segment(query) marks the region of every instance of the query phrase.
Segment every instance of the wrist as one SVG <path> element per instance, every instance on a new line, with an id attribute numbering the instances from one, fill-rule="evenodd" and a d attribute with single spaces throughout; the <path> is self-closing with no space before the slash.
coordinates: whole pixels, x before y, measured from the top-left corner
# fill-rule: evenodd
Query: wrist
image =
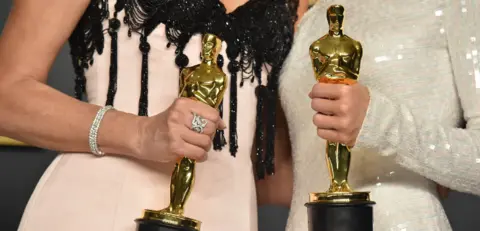
<path id="1" fill-rule="evenodd" d="M 110 110 L 105 114 L 101 125 L 98 132 L 98 145 L 99 149 L 107 154 L 116 154 L 130 156 L 136 156 L 140 151 L 140 123 L 144 118 L 136 115 L 114 110 Z"/>
<path id="2" fill-rule="evenodd" d="M 131 152 L 134 157 L 141 157 L 144 152 L 144 142 L 146 137 L 145 137 L 148 126 L 149 117 L 143 116 L 137 116 L 135 119 L 135 130 L 131 138 L 130 148 Z"/>

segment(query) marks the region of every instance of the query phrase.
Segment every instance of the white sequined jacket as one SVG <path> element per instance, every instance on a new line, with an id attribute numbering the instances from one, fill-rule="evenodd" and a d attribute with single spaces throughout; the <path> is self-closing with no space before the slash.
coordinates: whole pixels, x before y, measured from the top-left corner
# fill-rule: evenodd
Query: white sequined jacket
<path id="1" fill-rule="evenodd" d="M 295 38 L 295 44 L 286 63 L 280 85 L 280 92 L 289 127 L 292 142 L 294 165 L 294 193 L 287 230 L 292 231 L 307 231 L 307 216 L 304 204 L 308 199 L 308 192 L 325 191 L 328 187 L 328 175 L 324 157 L 325 141 L 316 136 L 316 129 L 312 122 L 313 111 L 307 94 L 315 82 L 308 52 L 309 45 L 327 32 L 326 9 L 332 4 L 342 4 L 345 8 L 344 33 L 362 43 L 364 55 L 360 72 L 360 82 L 369 87 L 371 94 L 369 109 L 352 155 L 352 160 L 349 180 L 355 189 L 371 191 L 371 196 L 375 203 L 375 231 L 402 230 L 442 231 L 451 229 L 437 195 L 433 181 L 456 190 L 480 195 L 480 4 L 473 0 L 320 0 L 303 18 Z"/>

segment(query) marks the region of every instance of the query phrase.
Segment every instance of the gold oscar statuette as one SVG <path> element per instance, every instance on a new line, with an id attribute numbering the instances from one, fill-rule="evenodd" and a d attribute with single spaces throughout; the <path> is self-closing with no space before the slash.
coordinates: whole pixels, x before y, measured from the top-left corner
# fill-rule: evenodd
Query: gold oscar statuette
<path id="1" fill-rule="evenodd" d="M 0 147 L 3 146 L 21 146 L 26 147 L 24 146 L 29 146 L 29 145 L 23 142 L 7 137 L 0 136 Z"/>
<path id="2" fill-rule="evenodd" d="M 311 44 L 309 51 L 316 80 L 319 82 L 334 84 L 345 84 L 350 85 L 356 83 L 359 73 L 362 56 L 362 47 L 361 43 L 351 38 L 343 33 L 344 7 L 340 5 L 333 5 L 328 8 L 327 13 L 327 18 L 330 32 Z M 329 171 L 330 181 L 330 187 L 326 192 L 310 194 L 310 202 L 337 203 L 345 203 L 366 202 L 370 201 L 369 192 L 356 192 L 352 190 L 348 183 L 348 175 L 350 166 L 351 154 L 350 148 L 343 144 L 327 141 L 326 150 L 326 158 Z"/>
<path id="3" fill-rule="evenodd" d="M 348 182 L 348 175 L 350 167 L 351 153 L 350 148 L 344 144 L 328 141 L 326 143 L 326 160 L 329 171 L 330 185 L 326 192 L 309 193 L 309 202 L 304 205 L 307 207 L 308 221 L 308 231 L 373 231 L 373 206 L 376 202 L 370 201 L 370 197 L 369 192 L 359 192 L 352 190 Z M 344 7 L 340 5 L 333 5 L 328 8 L 327 13 L 327 19 L 329 27 L 328 33 L 310 45 L 309 52 L 316 80 L 320 82 L 331 84 L 342 84 L 351 85 L 356 83 L 358 78 L 363 50 L 361 44 L 343 33 Z"/>
<path id="4" fill-rule="evenodd" d="M 202 39 L 202 44 L 201 63 L 191 67 L 184 68 L 180 75 L 179 92 L 179 96 L 193 99 L 204 103 L 214 108 L 218 108 L 223 99 L 225 91 L 227 87 L 227 75 L 217 66 L 217 58 L 220 52 L 222 41 L 216 36 L 212 34 L 205 34 Z M 144 231 L 151 230 L 161 231 L 174 230 L 189 230 L 196 231 L 200 230 L 201 222 L 194 219 L 183 216 L 184 212 L 184 208 L 193 186 L 195 178 L 195 160 L 184 157 L 177 162 L 174 169 L 171 177 L 170 192 L 170 204 L 165 208 L 161 210 L 145 210 L 143 218 L 137 219 L 137 223 L 155 223 L 160 226 L 168 226 L 165 228 L 158 227 L 154 229 L 145 227 Z M 140 224 L 138 231 L 143 231 Z"/>

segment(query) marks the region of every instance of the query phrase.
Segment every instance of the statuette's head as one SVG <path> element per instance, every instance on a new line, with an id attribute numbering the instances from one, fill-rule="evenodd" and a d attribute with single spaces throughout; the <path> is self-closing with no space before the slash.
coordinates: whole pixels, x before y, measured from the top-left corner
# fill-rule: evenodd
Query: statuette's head
<path id="1" fill-rule="evenodd" d="M 333 5 L 327 9 L 327 18 L 329 25 L 329 30 L 333 32 L 338 32 L 342 31 L 343 27 L 344 11 L 344 7 L 340 5 Z"/>
<path id="2" fill-rule="evenodd" d="M 221 40 L 216 36 L 212 34 L 206 34 L 203 36 L 202 43 L 202 60 L 205 61 L 216 61 L 216 59 L 221 49 Z"/>

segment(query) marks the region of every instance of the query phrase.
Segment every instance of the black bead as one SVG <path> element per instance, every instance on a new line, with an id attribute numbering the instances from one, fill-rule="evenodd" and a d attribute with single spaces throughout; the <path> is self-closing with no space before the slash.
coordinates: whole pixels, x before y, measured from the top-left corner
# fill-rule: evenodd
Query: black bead
<path id="1" fill-rule="evenodd" d="M 147 53 L 149 52 L 151 48 L 149 43 L 147 42 L 141 42 L 140 47 L 139 45 L 139 49 L 140 49 L 142 53 Z"/>
<path id="2" fill-rule="evenodd" d="M 222 55 L 220 55 L 222 54 L 218 55 L 217 59 L 217 63 L 220 68 L 222 68 L 224 64 L 224 59 Z"/>
<path id="3" fill-rule="evenodd" d="M 117 31 L 120 27 L 120 21 L 118 19 L 114 18 L 113 18 L 109 20 L 109 28 L 114 31 L 112 31 L 110 32 Z"/>
<path id="4" fill-rule="evenodd" d="M 187 56 L 185 54 L 181 53 L 182 54 L 177 55 L 175 59 L 175 61 L 176 65 L 182 68 L 187 66 L 189 62 L 189 60 Z"/>
<path id="5" fill-rule="evenodd" d="M 230 73 L 236 73 L 238 72 L 240 67 L 239 66 L 238 62 L 234 60 L 232 61 L 228 64 L 228 69 Z"/>

